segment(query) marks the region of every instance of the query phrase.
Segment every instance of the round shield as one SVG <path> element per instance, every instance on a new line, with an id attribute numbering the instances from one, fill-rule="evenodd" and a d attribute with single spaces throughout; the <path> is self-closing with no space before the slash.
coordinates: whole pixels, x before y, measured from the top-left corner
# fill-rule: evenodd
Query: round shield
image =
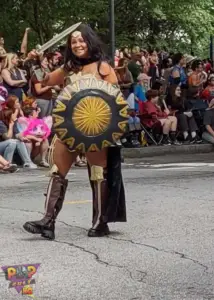
<path id="1" fill-rule="evenodd" d="M 53 111 L 53 119 L 55 132 L 60 140 L 62 140 L 69 148 L 69 150 L 79 150 L 83 153 L 89 151 L 99 151 L 116 143 L 124 133 L 126 129 L 128 119 L 127 110 L 128 106 L 121 93 L 119 88 L 105 81 L 96 79 L 95 77 L 89 76 L 82 76 L 74 82 L 67 85 L 57 98 L 55 107 Z"/>

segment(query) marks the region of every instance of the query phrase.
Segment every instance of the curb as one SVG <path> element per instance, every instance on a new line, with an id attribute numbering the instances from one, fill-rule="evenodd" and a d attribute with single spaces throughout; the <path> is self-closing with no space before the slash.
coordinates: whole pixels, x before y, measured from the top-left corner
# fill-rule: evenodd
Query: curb
<path id="1" fill-rule="evenodd" d="M 141 158 L 146 157 L 161 156 L 173 154 L 175 155 L 182 154 L 206 153 L 213 152 L 214 150 L 214 146 L 211 144 L 197 144 L 193 145 L 188 145 L 172 146 L 174 145 L 168 146 L 152 146 L 140 148 L 123 148 L 122 151 L 122 155 L 126 158 Z"/>

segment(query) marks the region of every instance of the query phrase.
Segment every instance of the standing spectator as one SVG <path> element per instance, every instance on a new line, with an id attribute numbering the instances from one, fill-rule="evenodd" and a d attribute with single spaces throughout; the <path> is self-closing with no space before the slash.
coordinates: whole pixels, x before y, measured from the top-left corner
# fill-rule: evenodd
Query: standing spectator
<path id="1" fill-rule="evenodd" d="M 5 64 L 5 60 L 7 56 L 6 51 L 2 48 L 0 46 L 0 86 L 4 85 L 3 84 L 3 79 L 1 74 L 2 70 L 3 69 Z"/>
<path id="2" fill-rule="evenodd" d="M 210 102 L 213 98 L 214 100 L 214 74 L 211 74 L 208 80 L 208 84 L 204 91 L 202 92 L 201 97 L 203 99 L 205 99 L 209 101 Z"/>
<path id="3" fill-rule="evenodd" d="M 163 92 L 166 96 L 167 93 L 167 91 L 169 84 L 169 78 L 172 71 L 172 59 L 170 58 L 165 58 L 163 61 L 162 65 L 161 76 L 163 79 L 164 80 L 163 85 Z"/>
<path id="4" fill-rule="evenodd" d="M 137 63 L 139 60 L 139 56 L 136 54 L 132 54 L 132 58 L 128 64 L 128 68 L 132 75 L 134 82 L 135 83 L 137 82 L 137 78 L 139 75 L 141 71 L 141 66 L 138 64 Z"/>
<path id="5" fill-rule="evenodd" d="M 10 94 L 17 96 L 19 100 L 19 102 L 22 102 L 23 98 L 24 91 L 23 89 L 27 84 L 27 83 L 26 79 L 22 70 L 17 67 L 18 65 L 18 57 L 17 55 L 13 53 L 8 53 L 10 54 L 7 54 L 6 62 L 3 70 L 2 71 L 3 84 L 7 90 L 9 95 Z"/>
<path id="6" fill-rule="evenodd" d="M 54 71 L 58 67 L 60 56 L 55 53 L 48 53 L 47 56 L 48 64 L 48 68 L 50 72 Z"/>
<path id="7" fill-rule="evenodd" d="M 2 34 L 0 34 L 0 47 L 4 49 L 4 38 Z"/>
<path id="8" fill-rule="evenodd" d="M 131 57 L 130 52 L 128 47 L 123 47 L 125 48 L 121 49 L 121 51 L 123 54 L 123 58 L 125 58 L 129 60 L 131 59 Z"/>
<path id="9" fill-rule="evenodd" d="M 189 77 L 188 80 L 189 87 L 198 87 L 198 88 L 200 92 L 203 88 L 203 84 L 206 82 L 207 78 L 205 74 L 203 72 L 203 68 L 202 61 L 200 60 L 194 60 L 192 64 L 192 72 Z"/>
<path id="10" fill-rule="evenodd" d="M 187 75 L 186 75 L 184 67 L 186 64 L 184 56 L 182 53 L 178 53 L 174 55 L 173 60 L 173 67 L 171 73 L 169 77 L 169 83 L 170 85 L 175 84 L 180 84 L 184 86 L 187 85 Z"/>
<path id="11" fill-rule="evenodd" d="M 156 50 L 153 49 L 149 51 L 149 65 L 148 76 L 151 77 L 151 82 L 150 80 L 151 88 L 152 86 L 160 76 L 159 71 L 157 65 L 158 67 L 158 55 L 156 51 Z"/>
<path id="12" fill-rule="evenodd" d="M 53 96 L 52 91 L 52 86 L 43 86 L 42 82 L 40 80 L 37 76 L 35 71 L 31 79 L 31 92 L 33 96 L 37 99 L 37 103 L 39 107 L 41 110 L 39 117 L 42 118 L 51 115 L 53 106 L 53 102 L 52 100 Z M 48 66 L 48 62 L 47 57 L 43 57 L 40 64 L 40 70 L 38 69 L 42 74 L 43 73 L 47 72 Z"/>
<path id="13" fill-rule="evenodd" d="M 208 74 L 210 74 L 212 70 L 212 61 L 208 58 L 205 63 L 205 72 Z"/>
<path id="14" fill-rule="evenodd" d="M 126 100 L 128 98 L 129 94 L 129 90 L 133 82 L 133 78 L 131 73 L 128 68 L 128 63 L 127 59 L 123 59 L 125 58 L 121 59 L 120 59 L 118 64 L 118 68 L 115 69 L 118 81 L 118 83 L 120 86 L 122 92 Z"/>
<path id="15" fill-rule="evenodd" d="M 114 62 L 114 66 L 117 67 L 118 67 L 119 62 L 120 58 L 120 53 L 118 49 L 115 50 Z"/>

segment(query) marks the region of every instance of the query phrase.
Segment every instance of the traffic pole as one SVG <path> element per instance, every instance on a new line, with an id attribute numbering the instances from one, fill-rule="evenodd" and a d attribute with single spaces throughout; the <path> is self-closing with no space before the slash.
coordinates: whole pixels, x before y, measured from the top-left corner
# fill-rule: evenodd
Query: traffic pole
<path id="1" fill-rule="evenodd" d="M 109 23 L 110 41 L 110 56 L 112 65 L 114 68 L 114 64 L 115 48 L 115 5 L 114 0 L 109 0 Z"/>

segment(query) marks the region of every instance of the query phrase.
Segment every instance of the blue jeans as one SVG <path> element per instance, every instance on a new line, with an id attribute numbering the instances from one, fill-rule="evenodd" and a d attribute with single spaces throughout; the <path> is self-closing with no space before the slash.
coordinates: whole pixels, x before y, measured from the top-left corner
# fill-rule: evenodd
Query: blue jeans
<path id="1" fill-rule="evenodd" d="M 2 155 L 5 159 L 11 163 L 13 160 L 14 153 L 16 149 L 17 145 L 16 140 L 14 139 L 10 139 L 0 142 L 0 155 Z"/>
<path id="2" fill-rule="evenodd" d="M 205 131 L 204 133 L 203 131 L 202 138 L 202 139 L 209 143 L 214 144 L 214 138 L 209 132 Z"/>
<path id="3" fill-rule="evenodd" d="M 23 164 L 27 164 L 32 163 L 31 159 L 26 146 L 25 143 L 19 140 L 15 140 L 16 142 L 16 149 L 19 155 L 23 162 Z"/>
<path id="4" fill-rule="evenodd" d="M 0 142 L 0 155 L 2 155 L 7 161 L 12 162 L 13 160 L 14 152 L 17 150 L 18 153 L 23 162 L 23 164 L 27 164 L 32 163 L 31 159 L 26 147 L 25 143 L 15 139 L 9 139 L 2 142 Z"/>

